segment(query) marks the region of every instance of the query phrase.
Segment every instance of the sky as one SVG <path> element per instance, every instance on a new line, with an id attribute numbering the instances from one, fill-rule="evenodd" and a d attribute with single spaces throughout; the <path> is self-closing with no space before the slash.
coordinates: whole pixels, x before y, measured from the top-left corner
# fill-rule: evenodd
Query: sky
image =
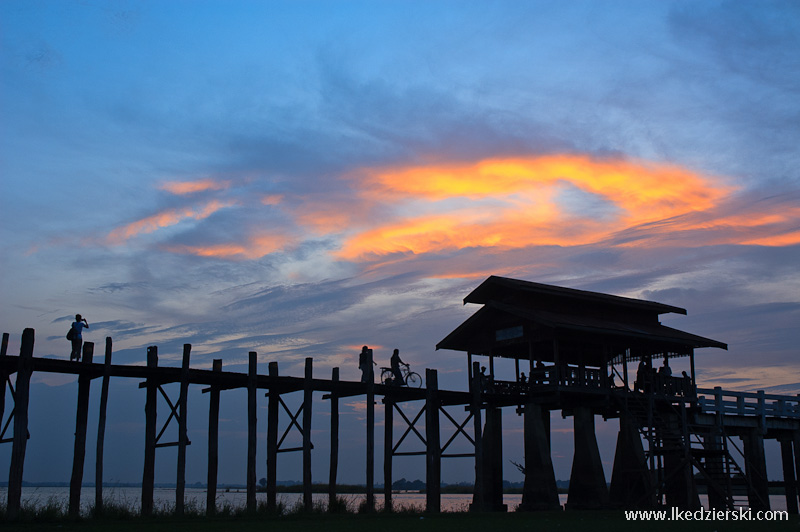
<path id="1" fill-rule="evenodd" d="M 209 368 L 216 357 L 231 371 L 245 371 L 248 351 L 257 351 L 260 373 L 277 360 L 282 374 L 301 376 L 303 359 L 313 356 L 315 378 L 340 366 L 343 379 L 358 380 L 357 353 L 367 343 L 384 366 L 395 347 L 415 370 L 438 369 L 441 388 L 465 390 L 466 355 L 434 349 L 436 344 L 478 308 L 461 300 L 490 274 L 650 300 L 688 309 L 688 316 L 663 316 L 666 325 L 725 342 L 730 348 L 697 351 L 698 382 L 707 387 L 798 395 L 800 388 L 800 8 L 794 1 L 338 1 L 263 1 L 3 0 L 0 4 L 0 138 L 1 331 L 11 333 L 10 353 L 17 353 L 23 328 L 36 329 L 35 356 L 66 358 L 70 348 L 64 336 L 76 312 L 87 318 L 99 357 L 105 337 L 113 337 L 115 364 L 144 364 L 147 345 L 158 345 L 161 365 L 179 365 L 183 343 L 192 343 L 192 367 Z M 33 381 L 26 481 L 69 479 L 77 386 L 74 377 L 36 374 Z M 136 382 L 112 381 L 105 468 L 109 480 L 140 481 L 143 458 L 144 395 Z M 245 483 L 246 394 L 236 390 L 222 393 L 220 482 Z M 364 401 L 343 403 L 342 482 L 363 482 Z M 188 482 L 204 481 L 207 395 L 191 387 Z M 327 403 L 319 394 L 314 403 L 314 480 L 327 481 Z M 571 420 L 552 413 L 556 478 L 568 479 L 572 454 Z M 505 414 L 506 458 L 521 462 L 521 421 L 510 411 Z M 606 475 L 610 476 L 616 423 L 597 421 Z M 394 478 L 424 478 L 424 461 L 398 457 Z M 442 467 L 445 482 L 471 481 L 469 463 L 453 459 Z M 174 482 L 174 450 L 159 450 L 157 481 Z M 265 475 L 266 399 L 259 403 L 259 478 Z M 282 455 L 278 479 L 300 479 L 300 456 Z M 506 479 L 521 480 L 514 466 L 506 465 Z M 0 454 L 0 469 L 11 460 L 8 446 Z"/>

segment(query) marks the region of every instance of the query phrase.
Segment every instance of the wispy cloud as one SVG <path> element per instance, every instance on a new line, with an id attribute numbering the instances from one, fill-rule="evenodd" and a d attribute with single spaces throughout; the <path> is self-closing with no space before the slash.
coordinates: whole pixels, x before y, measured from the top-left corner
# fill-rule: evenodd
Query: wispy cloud
<path id="1" fill-rule="evenodd" d="M 235 201 L 224 201 L 212 200 L 200 205 L 174 209 L 168 209 L 135 221 L 113 230 L 109 233 L 106 240 L 109 244 L 120 245 L 139 235 L 153 233 L 161 229 L 176 225 L 185 220 L 202 220 L 222 209 L 234 205 Z"/>
<path id="2" fill-rule="evenodd" d="M 217 180 L 208 178 L 204 179 L 191 181 L 170 181 L 162 184 L 160 188 L 173 194 L 178 195 L 185 195 L 208 191 L 216 191 L 226 189 L 231 186 L 231 182 L 226 180 Z"/>

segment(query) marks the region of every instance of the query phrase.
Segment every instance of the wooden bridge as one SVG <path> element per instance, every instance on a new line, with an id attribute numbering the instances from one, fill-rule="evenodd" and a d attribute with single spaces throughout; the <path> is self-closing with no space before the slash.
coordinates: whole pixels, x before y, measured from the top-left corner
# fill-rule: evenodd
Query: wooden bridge
<path id="1" fill-rule="evenodd" d="M 797 514 L 800 471 L 800 397 L 699 388 L 695 384 L 694 347 L 728 347 L 721 343 L 665 327 L 652 318 L 662 312 L 686 312 L 678 307 L 495 277 L 491 277 L 464 300 L 485 305 L 436 347 L 467 351 L 469 391 L 439 390 L 436 370 L 425 370 L 425 388 L 411 388 L 339 379 L 339 368 L 333 368 L 329 379 L 313 378 L 313 360 L 307 357 L 303 377 L 279 375 L 278 362 L 269 362 L 266 374 L 258 372 L 256 352 L 249 352 L 248 373 L 223 371 L 221 360 L 214 360 L 212 369 L 190 368 L 191 345 L 184 345 L 181 367 L 158 366 L 158 347 L 148 347 L 146 366 L 112 365 L 112 339 L 106 339 L 103 363 L 94 363 L 94 344 L 85 342 L 81 363 L 34 356 L 34 329 L 23 331 L 19 355 L 7 354 L 9 335 L 4 333 L 0 353 L 0 442 L 12 444 L 7 515 L 13 520 L 19 512 L 28 427 L 28 407 L 31 374 L 40 372 L 78 375 L 76 422 L 69 513 L 78 516 L 85 458 L 90 383 L 102 379 L 96 450 L 95 506 L 102 510 L 103 450 L 110 377 L 138 379 L 145 392 L 145 422 L 141 509 L 143 515 L 152 514 L 156 449 L 177 446 L 176 512 L 184 511 L 188 394 L 189 385 L 200 385 L 209 396 L 207 513 L 216 512 L 220 392 L 232 389 L 247 389 L 247 509 L 256 509 L 257 392 L 267 391 L 267 506 L 276 506 L 278 455 L 285 452 L 302 452 L 303 504 L 311 509 L 311 424 L 315 392 L 323 392 L 330 411 L 329 503 L 335 503 L 339 450 L 339 399 L 362 396 L 365 402 L 366 509 L 375 508 L 375 398 L 381 396 L 385 414 L 383 479 L 385 506 L 392 507 L 392 457 L 408 455 L 426 456 L 426 510 L 440 512 L 441 459 L 453 457 L 474 457 L 475 483 L 472 510 L 506 511 L 503 501 L 502 411 L 509 407 L 524 418 L 525 483 L 521 510 L 560 508 L 550 450 L 550 413 L 554 410 L 574 420 L 574 453 L 567 508 L 650 508 L 665 505 L 689 509 L 699 507 L 698 486 L 706 486 L 710 507 L 769 509 L 769 487 L 784 487 L 788 512 Z M 619 433 L 609 489 L 597 446 L 594 419 L 619 419 Z M 764 439 L 780 441 L 784 480 L 776 483 L 767 479 Z M 691 373 L 678 377 L 654 372 L 653 360 L 689 356 Z M 500 379 L 494 368 L 496 358 L 512 359 L 515 365 L 514 379 Z M 294 412 L 280 396 L 302 390 L 303 402 Z M 408 437 L 422 442 L 424 451 L 404 452 L 398 448 Z M 465 439 L 473 453 L 455 453 L 449 450 L 456 439 Z M 160 395 L 170 408 L 159 429 L 157 406 Z M 302 436 L 302 446 L 285 447 L 290 430 Z M 162 386 L 178 382 L 180 396 L 171 399 Z M 5 387 L 9 386 L 15 404 L 6 417 Z M 166 442 L 167 428 L 176 420 L 177 439 Z M 628 375 L 628 364 L 640 361 L 635 383 Z M 288 428 L 279 436 L 280 416 L 288 416 Z M 477 357 L 488 357 L 489 373 L 485 373 Z M 395 439 L 395 413 L 404 433 Z M 7 435 L 13 420 L 13 435 Z"/>

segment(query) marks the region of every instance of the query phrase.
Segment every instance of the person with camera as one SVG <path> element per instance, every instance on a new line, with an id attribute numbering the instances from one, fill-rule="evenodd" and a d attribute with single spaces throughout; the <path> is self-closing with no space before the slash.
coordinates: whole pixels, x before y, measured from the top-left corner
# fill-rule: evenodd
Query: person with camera
<path id="1" fill-rule="evenodd" d="M 79 314 L 76 314 L 75 318 L 75 322 L 72 323 L 71 330 L 71 336 L 72 350 L 70 356 L 70 360 L 80 361 L 82 345 L 82 329 L 88 329 L 89 325 L 86 319 Z"/>

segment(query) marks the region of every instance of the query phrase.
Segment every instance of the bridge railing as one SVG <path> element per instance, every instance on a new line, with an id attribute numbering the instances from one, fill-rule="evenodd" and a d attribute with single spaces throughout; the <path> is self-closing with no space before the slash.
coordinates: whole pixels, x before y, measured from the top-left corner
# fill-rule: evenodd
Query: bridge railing
<path id="1" fill-rule="evenodd" d="M 706 413 L 767 417 L 778 417 L 800 419 L 800 396 L 787 396 L 767 394 L 763 391 L 753 392 L 737 392 L 723 391 L 721 387 L 716 387 L 712 389 L 702 388 L 697 388 L 698 405 Z"/>

